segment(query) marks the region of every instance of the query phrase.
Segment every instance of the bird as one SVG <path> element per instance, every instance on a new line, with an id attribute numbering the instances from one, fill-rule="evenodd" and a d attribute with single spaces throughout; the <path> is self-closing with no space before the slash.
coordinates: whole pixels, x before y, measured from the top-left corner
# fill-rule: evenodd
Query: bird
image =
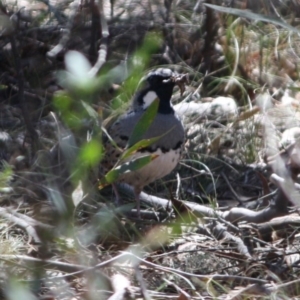
<path id="1" fill-rule="evenodd" d="M 122 115 L 106 130 L 110 138 L 106 138 L 104 142 L 105 154 L 106 157 L 103 162 L 107 169 L 111 168 L 116 165 L 122 153 L 126 148 L 131 135 L 144 113 L 154 100 L 158 98 L 158 106 L 157 113 L 148 129 L 146 130 L 141 139 L 148 139 L 160 137 L 155 142 L 132 153 L 126 161 L 131 161 L 138 158 L 151 155 L 155 158 L 149 163 L 139 169 L 129 172 L 120 175 L 116 181 L 126 183 L 133 187 L 134 195 L 137 205 L 137 214 L 140 219 L 140 194 L 146 185 L 167 175 L 176 167 L 181 157 L 185 138 L 183 125 L 180 119 L 176 114 L 172 105 L 171 100 L 175 85 L 179 86 L 181 93 L 183 93 L 185 83 L 187 83 L 187 75 L 179 74 L 167 68 L 159 68 L 149 72 L 141 81 L 141 87 L 136 93 L 133 98 L 131 107 L 127 112 Z M 116 188 L 114 188 L 118 200 L 119 198 Z M 111 140 L 115 141 L 112 144 Z"/>

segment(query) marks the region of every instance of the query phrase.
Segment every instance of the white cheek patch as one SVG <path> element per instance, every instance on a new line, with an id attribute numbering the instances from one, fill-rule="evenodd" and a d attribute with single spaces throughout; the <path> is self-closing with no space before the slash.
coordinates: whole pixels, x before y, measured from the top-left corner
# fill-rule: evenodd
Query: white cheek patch
<path id="1" fill-rule="evenodd" d="M 153 101 L 158 98 L 157 94 L 153 91 L 149 91 L 143 98 L 143 107 L 144 109 L 150 106 Z"/>

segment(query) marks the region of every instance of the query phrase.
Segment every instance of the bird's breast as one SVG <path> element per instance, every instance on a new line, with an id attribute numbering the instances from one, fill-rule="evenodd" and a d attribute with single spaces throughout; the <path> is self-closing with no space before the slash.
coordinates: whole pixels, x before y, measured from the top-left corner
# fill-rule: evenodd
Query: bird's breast
<path id="1" fill-rule="evenodd" d="M 156 158 L 148 164 L 138 170 L 128 173 L 122 175 L 119 180 L 133 186 L 142 189 L 146 185 L 169 174 L 176 166 L 180 159 L 182 150 L 179 148 L 175 150 L 173 148 L 166 152 L 164 152 L 160 149 L 155 150 L 157 151 L 151 152 L 146 151 L 144 152 L 138 152 L 134 154 L 130 157 L 130 162 L 138 158 L 150 155 L 156 156 Z"/>

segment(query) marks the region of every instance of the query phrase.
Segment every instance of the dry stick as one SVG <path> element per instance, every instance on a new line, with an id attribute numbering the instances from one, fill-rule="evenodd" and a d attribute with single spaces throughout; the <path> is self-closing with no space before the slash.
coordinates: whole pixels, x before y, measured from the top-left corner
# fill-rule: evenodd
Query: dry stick
<path id="1" fill-rule="evenodd" d="M 165 0 L 164 3 L 166 9 L 165 18 L 165 23 L 169 23 L 171 11 L 172 5 L 173 0 Z"/>
<path id="2" fill-rule="evenodd" d="M 222 170 L 221 175 L 227 184 L 235 199 L 241 206 L 243 203 L 240 198 L 237 194 L 233 188 L 224 172 Z"/>
<path id="3" fill-rule="evenodd" d="M 102 0 L 98 0 L 98 8 L 100 17 L 100 21 L 102 38 L 101 45 L 98 52 L 98 56 L 97 61 L 90 71 L 89 70 L 89 75 L 92 77 L 96 76 L 98 72 L 104 63 L 105 63 L 107 54 L 107 48 L 109 33 L 107 22 L 104 15 L 103 5 L 103 1 Z"/>
<path id="4" fill-rule="evenodd" d="M 116 274 L 111 277 L 111 281 L 112 289 L 114 292 L 112 296 L 107 299 L 108 300 L 117 300 L 130 299 L 133 297 L 130 297 L 131 293 L 131 289 L 130 282 L 128 278 L 120 274 Z"/>
<path id="5" fill-rule="evenodd" d="M 182 299 L 191 299 L 191 296 L 181 288 L 173 282 L 170 281 L 165 278 L 162 279 L 169 285 L 172 286 L 174 286 L 177 291 L 177 293 L 178 293 L 182 294 L 185 298 Z M 180 299 L 182 298 L 177 298 Z"/>
<path id="6" fill-rule="evenodd" d="M 212 58 L 212 53 L 216 52 L 215 51 L 214 49 L 215 45 L 215 40 L 217 36 L 217 29 L 216 23 L 219 23 L 215 13 L 211 8 L 205 6 L 206 12 L 205 25 L 204 25 L 207 30 L 204 40 L 204 44 L 202 52 L 202 62 L 204 65 L 204 69 L 210 72 L 212 68 L 213 61 Z M 208 3 L 212 3 L 214 1 L 210 0 L 205 1 Z"/>
<path id="7" fill-rule="evenodd" d="M 277 247 L 272 245 L 271 243 L 265 241 L 254 236 L 252 236 L 251 239 L 256 242 L 265 246 L 267 247 L 265 249 L 264 247 L 264 251 L 268 251 L 269 250 L 265 250 L 268 246 L 271 250 L 273 250 L 280 252 L 281 251 L 280 248 Z"/>
<path id="8" fill-rule="evenodd" d="M 44 229 L 54 229 L 54 226 L 52 226 L 48 224 L 43 223 L 40 221 L 34 219 L 24 214 L 20 213 L 19 213 L 9 208 L 0 208 L 0 213 L 3 212 L 8 213 L 29 223 L 33 226 L 37 226 Z"/>
<path id="9" fill-rule="evenodd" d="M 256 295 L 260 297 L 258 298 L 262 298 L 264 295 L 266 296 L 271 294 L 270 288 L 265 285 L 252 284 L 252 285 L 247 286 L 238 290 L 235 290 L 227 291 L 226 296 L 228 297 L 225 299 L 246 299 L 247 296 L 253 296 Z M 256 298 L 251 298 L 251 299 L 255 299 Z M 251 297 L 247 298 L 248 299 L 250 299 L 250 298 Z"/>
<path id="10" fill-rule="evenodd" d="M 283 199 L 278 199 L 277 204 L 283 207 L 283 205 L 287 206 L 287 199 L 296 206 L 300 207 L 300 194 L 295 188 L 293 179 L 282 157 L 278 156 L 277 159 L 269 163 L 274 173 L 273 175 L 273 179 L 277 179 L 276 175 L 277 176 L 283 178 L 283 180 L 275 180 L 275 183 L 278 187 L 285 197 L 280 197 Z M 264 107 L 259 107 L 264 114 L 264 129 L 266 145 L 266 153 L 268 157 L 273 157 L 278 151 L 278 149 L 276 137 L 276 133 L 273 124 L 268 116 L 264 112 Z M 284 203 L 280 203 L 279 200 L 284 201 Z"/>
<path id="11" fill-rule="evenodd" d="M 236 294 L 234 299 L 239 299 L 238 296 L 240 296 L 243 298 L 248 294 L 254 294 L 254 293 L 260 297 L 264 296 L 262 294 L 270 295 L 271 293 L 275 293 L 282 292 L 286 295 L 287 294 L 290 296 L 294 295 L 291 290 L 297 290 L 299 289 L 300 279 L 296 279 L 296 280 L 288 282 L 281 284 L 274 285 L 273 283 L 272 285 L 268 284 L 260 285 L 254 284 L 242 289 Z"/>
<path id="12" fill-rule="evenodd" d="M 48 50 L 47 55 L 49 58 L 53 58 L 57 56 L 65 47 L 69 40 L 71 35 L 71 31 L 74 21 L 80 2 L 80 0 L 76 0 L 71 4 L 73 4 L 73 8 L 71 11 L 67 25 L 65 29 L 63 29 L 63 33 L 61 38 L 58 44 L 53 48 L 49 51 Z"/>
<path id="13" fill-rule="evenodd" d="M 180 295 L 177 295 L 172 293 L 168 294 L 162 291 L 150 290 L 149 292 L 152 297 L 152 299 L 160 299 L 171 300 L 186 299 L 184 298 L 179 298 L 183 296 Z M 199 292 L 198 292 L 194 294 L 196 295 L 191 299 L 201 300 L 206 298 L 204 298 L 199 296 Z M 185 298 L 188 299 L 190 298 Z M 197 296 L 199 297 L 196 297 Z"/>
<path id="14" fill-rule="evenodd" d="M 40 101 L 42 104 L 43 100 L 39 95 L 35 94 L 31 93 L 33 92 L 23 91 L 23 93 L 24 95 Z M 11 90 L 14 90 L 18 92 L 19 92 L 19 87 L 15 85 L 13 85 L 9 86 L 13 89 Z"/>
<path id="15" fill-rule="evenodd" d="M 268 221 L 275 217 L 277 217 L 281 215 L 278 211 L 277 209 L 272 206 L 270 206 L 259 211 L 255 211 L 245 208 L 238 207 L 234 207 L 229 210 L 222 213 L 222 217 L 226 220 L 230 222 L 236 223 L 242 221 L 244 221 L 254 223 L 260 223 Z"/>
<path id="16" fill-rule="evenodd" d="M 289 229 L 293 227 L 294 228 L 298 228 L 300 225 L 300 216 L 299 216 L 295 214 L 293 215 L 283 216 L 275 218 L 267 222 L 262 223 L 258 224 L 252 224 L 252 227 L 256 229 L 259 233 L 260 236 L 264 236 L 269 235 L 274 231 L 282 231 L 286 232 Z"/>
<path id="17" fill-rule="evenodd" d="M 229 227 L 230 230 L 236 234 L 239 234 L 241 232 L 240 228 L 234 225 L 230 222 L 226 221 L 225 219 L 220 216 L 217 215 L 217 220 L 222 223 L 226 225 L 228 227 Z"/>
<path id="18" fill-rule="evenodd" d="M 8 213 L 4 208 L 0 209 L 0 216 L 1 216 L 12 222 L 21 227 L 25 229 L 30 237 L 32 237 L 35 243 L 41 243 L 41 240 L 38 235 L 34 227 L 30 223 L 25 220 L 13 215 L 14 214 Z"/>
<path id="19" fill-rule="evenodd" d="M 162 29 L 162 31 L 164 38 L 166 42 L 165 51 L 164 49 L 163 57 L 169 62 L 167 63 L 173 64 L 176 59 L 178 57 L 177 53 L 174 53 L 173 49 L 175 48 L 174 45 L 174 35 L 171 30 L 170 32 L 166 26 L 166 24 L 168 24 L 170 19 L 171 13 L 172 4 L 173 0 L 165 0 L 164 3 L 165 8 L 166 8 L 164 16 L 163 15 L 164 21 L 164 25 Z"/>
<path id="20" fill-rule="evenodd" d="M 89 55 L 90 59 L 92 59 L 93 60 L 97 53 L 97 40 L 99 39 L 99 35 L 101 30 L 100 19 L 100 15 L 99 10 L 95 3 L 96 0 L 90 0 L 89 2 L 89 6 L 91 17 L 91 26 L 90 33 L 91 37 L 90 38 Z"/>
<path id="21" fill-rule="evenodd" d="M 10 40 L 15 62 L 18 81 L 18 99 L 21 106 L 22 115 L 24 120 L 27 131 L 32 140 L 32 151 L 31 156 L 32 158 L 38 149 L 39 142 L 38 140 L 38 136 L 36 132 L 32 123 L 32 119 L 30 117 L 30 113 L 28 109 L 28 107 L 25 102 L 24 93 L 24 82 L 25 80 L 21 64 L 19 53 L 16 44 L 15 34 L 14 33 L 10 36 Z"/>
<path id="22" fill-rule="evenodd" d="M 216 224 L 213 222 L 215 224 L 210 225 L 209 226 L 212 233 L 218 240 L 220 240 L 224 238 L 232 241 L 236 244 L 239 252 L 247 258 L 247 259 L 252 260 L 252 257 L 248 250 L 247 246 L 244 243 L 240 237 L 232 235 L 233 234 L 229 233 L 225 227 L 226 226 L 224 226 L 220 224 Z"/>
<path id="23" fill-rule="evenodd" d="M 190 278 L 197 278 L 203 280 L 243 280 L 255 283 L 259 283 L 264 284 L 268 282 L 265 280 L 255 278 L 247 277 L 232 275 L 222 275 L 218 274 L 210 275 L 200 275 L 186 272 L 168 267 L 160 266 L 156 264 L 152 263 L 133 254 L 124 252 L 124 254 L 126 254 L 140 261 L 140 263 L 145 264 L 146 266 L 155 268 L 164 271 L 185 277 Z"/>
<path id="24" fill-rule="evenodd" d="M 39 264 L 45 265 L 50 268 L 55 268 L 62 272 L 70 272 L 77 273 L 77 272 L 81 273 L 88 269 L 83 265 L 77 265 L 58 261 L 50 260 L 44 260 L 24 255 L 0 255 L 0 260 L 20 260 L 28 262 L 41 263 Z M 57 278 L 60 279 L 64 277 L 65 276 L 62 276 L 58 277 L 54 277 L 50 279 L 53 279 Z"/>
<path id="25" fill-rule="evenodd" d="M 278 285 L 274 287 L 274 286 L 271 287 L 271 291 L 275 291 L 282 290 L 286 292 L 288 292 L 292 289 L 290 288 L 297 289 L 299 288 L 300 280 L 300 279 L 296 279 L 296 280 L 288 282 L 281 284 Z"/>
<path id="26" fill-rule="evenodd" d="M 229 210 L 221 212 L 222 211 L 217 211 L 209 207 L 188 201 L 183 201 L 185 205 L 189 207 L 193 212 L 197 216 L 201 218 L 206 216 L 211 217 L 221 217 L 225 220 L 229 222 L 235 223 L 241 221 L 256 223 L 266 222 L 280 215 L 277 209 L 273 207 L 267 207 L 262 210 L 258 211 L 254 211 L 246 208 L 238 207 L 234 207 Z M 157 206 L 157 207 L 166 209 L 168 208 L 169 200 L 146 194 L 143 191 L 140 195 L 140 199 L 142 202 L 152 206 Z M 120 184 L 120 187 L 124 190 L 133 194 L 133 188 L 125 184 Z M 141 212 L 143 217 L 144 212 Z"/>
<path id="27" fill-rule="evenodd" d="M 63 278 L 69 278 L 74 276 L 79 275 L 85 272 L 94 270 L 100 268 L 108 267 L 113 263 L 122 258 L 123 259 L 125 258 L 129 260 L 132 259 L 137 260 L 141 263 L 147 266 L 170 273 L 178 275 L 184 279 L 189 278 L 197 278 L 201 280 L 234 280 L 247 281 L 251 283 L 265 284 L 269 282 L 266 280 L 248 277 L 239 276 L 233 275 L 222 275 L 218 274 L 210 275 L 199 275 L 178 270 L 168 267 L 163 267 L 145 260 L 131 253 L 124 252 L 104 262 L 102 262 L 92 267 L 88 267 L 60 262 L 47 260 L 42 260 L 35 258 L 26 256 L 18 255 L 0 255 L 0 259 L 21 259 L 29 261 L 44 263 L 50 266 L 60 267 L 60 269 L 63 267 L 72 269 L 76 268 L 80 270 L 64 275 L 59 276 L 44 278 L 40 280 L 59 280 Z M 118 267 L 116 266 L 111 266 L 112 267 Z"/>
<path id="28" fill-rule="evenodd" d="M 48 6 L 50 12 L 54 13 L 53 14 L 60 24 L 64 22 L 63 14 L 51 4 L 49 0 L 39 0 Z"/>
<path id="29" fill-rule="evenodd" d="M 138 282 L 140 286 L 141 292 L 143 299 L 148 300 L 152 299 L 151 298 L 148 293 L 146 287 L 145 282 L 144 282 L 142 274 L 139 268 L 139 266 L 135 266 L 135 275 Z"/>
<path id="30" fill-rule="evenodd" d="M 167 267 L 160 266 L 145 260 L 131 253 L 124 252 L 104 262 L 102 262 L 92 267 L 84 267 L 86 266 L 72 264 L 49 260 L 43 260 L 23 255 L 0 255 L 0 259 L 20 259 L 37 263 L 47 264 L 47 266 L 56 267 L 62 271 L 67 272 L 66 270 L 79 270 L 65 275 L 45 278 L 41 278 L 41 280 L 58 280 L 72 277 L 90 271 L 100 268 L 108 267 L 113 263 L 122 258 L 132 259 L 137 260 L 141 263 L 149 267 L 152 267 L 156 269 L 175 274 L 183 278 L 197 278 L 201 280 L 234 280 L 247 281 L 251 283 L 265 284 L 269 282 L 266 280 L 248 277 L 239 276 L 233 275 L 222 275 L 218 274 L 210 275 L 199 275 L 182 271 Z"/>

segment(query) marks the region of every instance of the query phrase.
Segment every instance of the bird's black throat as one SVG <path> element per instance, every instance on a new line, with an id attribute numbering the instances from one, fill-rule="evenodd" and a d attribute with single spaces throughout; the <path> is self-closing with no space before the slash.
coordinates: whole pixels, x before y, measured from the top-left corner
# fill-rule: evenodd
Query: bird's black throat
<path id="1" fill-rule="evenodd" d="M 143 89 L 136 93 L 135 100 L 137 102 L 138 106 L 142 107 L 145 103 L 144 102 L 144 98 L 148 93 L 152 91 L 156 93 L 159 99 L 158 113 L 165 114 L 174 114 L 174 110 L 171 104 L 171 99 L 174 85 L 166 85 L 152 89 L 154 88 L 148 87 Z"/>

